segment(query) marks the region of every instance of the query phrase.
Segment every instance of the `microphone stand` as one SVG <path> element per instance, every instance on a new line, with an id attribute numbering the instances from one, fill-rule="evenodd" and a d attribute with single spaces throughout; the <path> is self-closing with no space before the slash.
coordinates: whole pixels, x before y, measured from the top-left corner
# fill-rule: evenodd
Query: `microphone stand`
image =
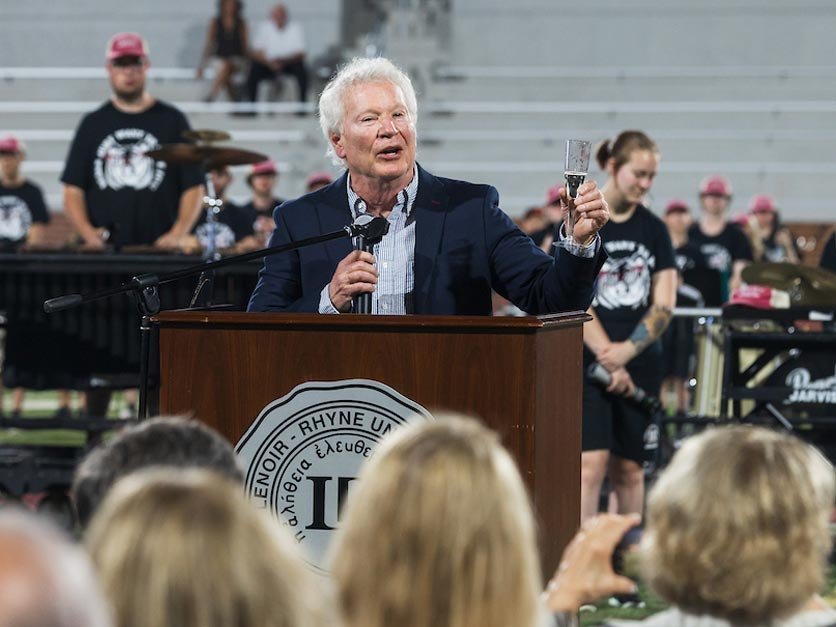
<path id="1" fill-rule="evenodd" d="M 376 218 L 370 222 L 350 224 L 340 230 L 282 245 L 270 247 L 217 260 L 194 265 L 178 270 L 158 275 L 152 274 L 139 274 L 120 286 L 82 294 L 71 294 L 60 296 L 46 300 L 43 305 L 45 313 L 53 313 L 119 294 L 130 293 L 135 300 L 141 315 L 140 330 L 140 390 L 138 408 L 138 420 L 147 418 L 148 375 L 150 346 L 151 317 L 160 312 L 160 302 L 158 287 L 163 284 L 198 275 L 231 265 L 282 253 L 333 240 L 349 237 L 375 237 L 381 230 L 389 228 L 385 218 Z"/>

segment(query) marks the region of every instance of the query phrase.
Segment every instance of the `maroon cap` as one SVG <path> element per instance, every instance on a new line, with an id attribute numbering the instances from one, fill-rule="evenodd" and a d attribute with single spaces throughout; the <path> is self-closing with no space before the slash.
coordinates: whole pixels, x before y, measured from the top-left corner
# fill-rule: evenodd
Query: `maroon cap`
<path id="1" fill-rule="evenodd" d="M 556 205 L 560 204 L 561 198 L 560 190 L 563 188 L 563 184 L 557 184 L 547 189 L 547 198 L 546 205 Z"/>
<path id="2" fill-rule="evenodd" d="M 728 197 L 732 197 L 732 187 L 728 180 L 724 176 L 714 175 L 703 180 L 700 186 L 700 195 L 707 195 Z"/>
<path id="3" fill-rule="evenodd" d="M 666 216 L 673 213 L 689 213 L 690 211 L 689 207 L 683 200 L 677 199 L 673 199 L 668 202 L 665 208 L 664 213 Z"/>
<path id="4" fill-rule="evenodd" d="M 106 60 L 111 61 L 121 57 L 132 56 L 146 58 L 148 57 L 148 47 L 144 39 L 139 34 L 128 32 L 121 32 L 112 36 L 108 42 L 106 52 Z"/>
<path id="5" fill-rule="evenodd" d="M 753 213 L 771 213 L 776 211 L 776 207 L 771 196 L 764 194 L 759 194 L 752 197 L 749 207 L 749 211 Z"/>
<path id="6" fill-rule="evenodd" d="M 306 181 L 306 187 L 310 188 L 312 186 L 322 184 L 327 185 L 333 183 L 333 178 L 329 172 L 323 171 L 318 171 L 310 174 Z"/>
<path id="7" fill-rule="evenodd" d="M 16 154 L 24 152 L 25 148 L 23 143 L 15 137 L 10 134 L 0 138 L 0 153 L 11 154 Z"/>

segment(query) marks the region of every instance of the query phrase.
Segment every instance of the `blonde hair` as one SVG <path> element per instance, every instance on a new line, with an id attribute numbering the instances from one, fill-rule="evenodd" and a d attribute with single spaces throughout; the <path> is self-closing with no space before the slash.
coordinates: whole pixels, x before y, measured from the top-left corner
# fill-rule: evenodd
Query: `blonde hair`
<path id="1" fill-rule="evenodd" d="M 660 478 L 649 497 L 642 560 L 645 580 L 661 597 L 686 612 L 699 615 L 708 614 L 737 624 L 752 625 L 783 618 L 797 611 L 823 584 L 827 557 L 832 546 L 827 522 L 834 503 L 834 470 L 817 450 L 790 436 L 751 426 L 712 429 L 687 441 Z"/>
<path id="2" fill-rule="evenodd" d="M 508 627 L 525 627 L 535 625 L 540 578 L 534 527 L 527 494 L 513 461 L 493 433 L 472 419 L 449 415 L 432 422 L 405 426 L 386 439 L 363 470 L 349 499 L 330 559 L 345 627 Z"/>
<path id="3" fill-rule="evenodd" d="M 248 501 L 240 487 L 215 473 L 202 470 L 151 470 L 130 475 L 116 484 L 91 522 L 86 542 L 113 610 L 116 627 L 158 627 L 166 625 L 181 627 L 306 627 L 313 624 L 310 573 L 298 554 L 294 541 L 278 523 Z"/>
<path id="4" fill-rule="evenodd" d="M 342 134 L 345 111 L 345 98 L 349 89 L 362 84 L 387 82 L 399 87 L 403 94 L 408 114 L 413 125 L 417 125 L 418 114 L 416 94 L 409 76 L 388 59 L 379 58 L 354 58 L 342 67 L 324 88 L 319 100 L 319 123 L 327 144 L 326 156 L 337 166 L 345 166 L 345 160 L 336 155 L 330 140 L 332 134 Z"/>

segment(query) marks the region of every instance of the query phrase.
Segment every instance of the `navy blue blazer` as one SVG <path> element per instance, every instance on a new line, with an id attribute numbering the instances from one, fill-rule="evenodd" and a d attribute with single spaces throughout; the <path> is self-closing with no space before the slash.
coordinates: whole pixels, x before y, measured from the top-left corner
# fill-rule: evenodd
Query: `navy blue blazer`
<path id="1" fill-rule="evenodd" d="M 606 256 L 602 246 L 595 258 L 579 258 L 560 248 L 554 258 L 541 250 L 498 208 L 498 192 L 494 187 L 435 177 L 418 166 L 418 194 L 413 206 L 416 222 L 414 304 L 416 314 L 465 315 L 491 315 L 491 288 L 530 314 L 587 309 L 592 301 L 595 278 Z M 318 312 L 321 289 L 329 283 L 338 264 L 352 249 L 350 239 L 346 238 L 266 257 L 248 307 L 248 311 L 291 311 Z M 354 220 L 347 199 L 347 178 L 346 174 L 328 186 L 284 204 L 274 212 L 276 229 L 270 241 L 271 247 L 339 230 Z"/>

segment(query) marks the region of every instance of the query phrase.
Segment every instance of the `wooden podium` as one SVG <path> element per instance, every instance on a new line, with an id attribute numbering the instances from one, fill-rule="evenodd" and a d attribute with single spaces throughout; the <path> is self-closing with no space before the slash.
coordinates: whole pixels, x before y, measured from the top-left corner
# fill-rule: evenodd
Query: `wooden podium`
<path id="1" fill-rule="evenodd" d="M 560 553 L 575 532 L 579 522 L 582 364 L 582 325 L 589 317 L 583 312 L 524 318 L 494 317 L 379 316 L 170 311 L 153 317 L 160 334 L 160 407 L 162 414 L 191 414 L 220 432 L 235 445 L 265 406 L 307 381 L 337 381 L 362 378 L 381 382 L 430 411 L 450 410 L 478 416 L 497 432 L 516 460 L 531 493 L 537 517 L 544 570 L 550 574 L 559 562 Z"/>

